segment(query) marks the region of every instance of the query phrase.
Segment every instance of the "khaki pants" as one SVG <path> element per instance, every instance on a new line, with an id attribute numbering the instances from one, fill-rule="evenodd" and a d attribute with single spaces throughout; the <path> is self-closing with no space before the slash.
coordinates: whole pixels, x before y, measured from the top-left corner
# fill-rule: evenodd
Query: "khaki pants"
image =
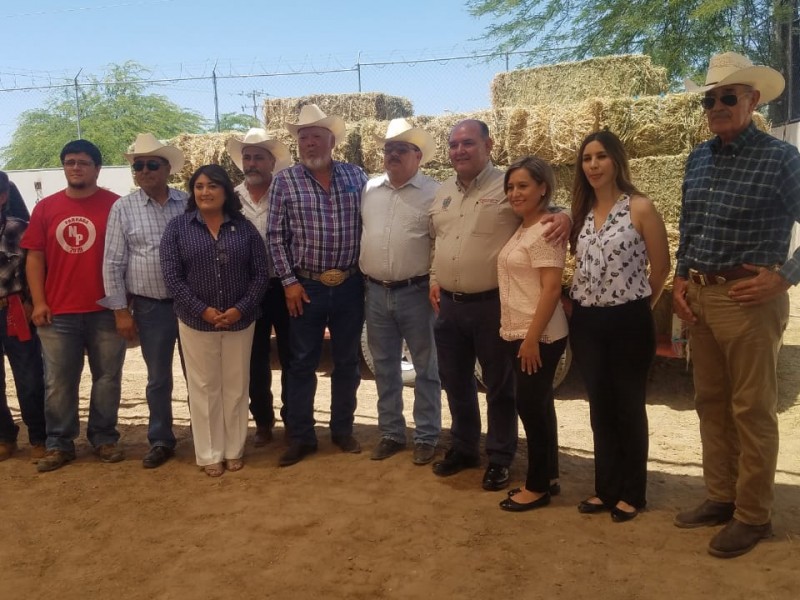
<path id="1" fill-rule="evenodd" d="M 210 332 L 195 330 L 179 321 L 179 333 L 186 365 L 192 431 L 197 465 L 204 466 L 242 457 L 246 439 L 249 415 L 248 406 L 249 366 L 254 329 L 254 323 L 242 331 L 218 331 Z"/>
<path id="2" fill-rule="evenodd" d="M 769 521 L 774 494 L 774 480 L 779 444 L 777 416 L 777 361 L 782 335 L 787 323 L 789 310 L 788 293 L 781 294 L 763 304 L 753 307 L 744 307 L 728 298 L 729 289 L 737 282 L 705 287 L 689 282 L 687 300 L 698 321 L 690 329 L 691 354 L 694 365 L 695 399 L 703 448 L 703 471 L 709 499 L 718 502 L 736 502 L 735 518 L 747 524 L 760 525 Z"/>

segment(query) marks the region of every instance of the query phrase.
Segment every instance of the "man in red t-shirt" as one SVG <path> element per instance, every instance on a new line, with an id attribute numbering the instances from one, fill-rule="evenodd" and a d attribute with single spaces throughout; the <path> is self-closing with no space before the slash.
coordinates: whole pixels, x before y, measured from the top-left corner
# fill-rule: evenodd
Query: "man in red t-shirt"
<path id="1" fill-rule="evenodd" d="M 85 140 L 75 140 L 62 148 L 61 159 L 67 182 L 66 189 L 43 199 L 35 207 L 20 246 L 28 250 L 26 272 L 33 302 L 32 320 L 38 328 L 45 364 L 45 410 L 47 437 L 45 457 L 38 462 L 37 468 L 39 472 L 54 471 L 75 458 L 74 440 L 79 434 L 79 387 L 85 352 L 88 356 L 92 379 L 87 437 L 100 461 L 112 463 L 122 461 L 125 456 L 118 446 L 119 434 L 116 428 L 121 388 L 121 374 L 125 353 L 125 340 L 117 334 L 113 313 L 96 303 L 104 296 L 102 269 L 106 226 L 109 212 L 118 195 L 98 187 L 97 180 L 102 164 L 101 153 L 95 145 Z"/>

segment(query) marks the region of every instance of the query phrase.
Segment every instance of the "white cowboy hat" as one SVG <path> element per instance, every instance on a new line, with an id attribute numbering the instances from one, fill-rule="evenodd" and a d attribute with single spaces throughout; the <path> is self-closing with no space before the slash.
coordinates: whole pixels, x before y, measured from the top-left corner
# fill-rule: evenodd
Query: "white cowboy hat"
<path id="1" fill-rule="evenodd" d="M 767 103 L 778 97 L 782 92 L 785 86 L 785 81 L 783 77 L 777 70 L 764 66 L 756 66 L 746 57 L 732 51 L 712 56 L 710 60 L 705 85 L 700 86 L 688 79 L 684 80 L 686 91 L 702 93 L 718 87 L 736 84 L 744 84 L 752 87 L 760 92 L 760 103 Z"/>
<path id="2" fill-rule="evenodd" d="M 260 128 L 251 128 L 244 136 L 242 140 L 232 137 L 226 142 L 226 150 L 234 164 L 238 167 L 240 171 L 243 171 L 242 151 L 246 147 L 252 146 L 265 149 L 270 152 L 275 159 L 275 166 L 272 173 L 275 173 L 292 165 L 292 157 L 289 148 L 284 144 L 277 140 L 269 140 L 267 130 Z"/>
<path id="3" fill-rule="evenodd" d="M 338 144 L 343 140 L 346 129 L 345 121 L 340 117 L 336 116 L 328 116 L 315 104 L 308 104 L 302 106 L 297 124 L 286 124 L 287 130 L 291 133 L 293 137 L 297 138 L 299 130 L 306 127 L 321 127 L 327 129 L 332 132 L 335 138 L 335 143 Z"/>
<path id="4" fill-rule="evenodd" d="M 132 165 L 136 158 L 144 156 L 153 156 L 163 158 L 169 162 L 173 174 L 178 173 L 182 168 L 184 164 L 184 154 L 179 148 L 169 145 L 165 145 L 158 141 L 152 133 L 139 133 L 131 147 L 131 152 L 123 155 Z"/>
<path id="5" fill-rule="evenodd" d="M 382 145 L 388 142 L 397 141 L 406 142 L 414 145 L 420 149 L 422 153 L 420 165 L 424 164 L 432 159 L 436 151 L 436 144 L 434 139 L 431 134 L 419 127 L 413 127 L 405 118 L 397 118 L 390 121 L 385 136 L 375 136 L 376 142 Z"/>

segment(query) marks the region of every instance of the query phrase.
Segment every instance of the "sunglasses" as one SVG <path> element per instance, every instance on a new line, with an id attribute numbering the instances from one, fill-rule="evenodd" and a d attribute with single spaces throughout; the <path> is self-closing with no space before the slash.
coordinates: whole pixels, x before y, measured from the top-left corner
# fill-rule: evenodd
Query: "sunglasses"
<path id="1" fill-rule="evenodd" d="M 155 160 L 149 160 L 147 161 L 135 161 L 132 166 L 134 171 L 141 172 L 146 166 L 149 171 L 157 171 L 163 166 L 162 162 Z"/>
<path id="2" fill-rule="evenodd" d="M 730 107 L 737 105 L 740 96 L 748 95 L 750 92 L 745 92 L 739 95 L 735 94 L 729 94 L 723 95 L 718 98 L 714 96 L 705 96 L 699 101 L 705 110 L 709 110 L 713 108 L 718 100 L 723 104 Z"/>

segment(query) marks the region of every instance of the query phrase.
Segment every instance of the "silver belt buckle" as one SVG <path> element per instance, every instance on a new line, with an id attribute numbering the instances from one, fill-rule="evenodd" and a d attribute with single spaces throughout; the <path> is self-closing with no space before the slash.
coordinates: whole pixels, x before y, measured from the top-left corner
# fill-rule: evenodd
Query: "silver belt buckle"
<path id="1" fill-rule="evenodd" d="M 344 271 L 337 269 L 330 269 L 321 273 L 318 280 L 325 285 L 331 287 L 339 286 L 346 278 L 346 274 Z"/>

